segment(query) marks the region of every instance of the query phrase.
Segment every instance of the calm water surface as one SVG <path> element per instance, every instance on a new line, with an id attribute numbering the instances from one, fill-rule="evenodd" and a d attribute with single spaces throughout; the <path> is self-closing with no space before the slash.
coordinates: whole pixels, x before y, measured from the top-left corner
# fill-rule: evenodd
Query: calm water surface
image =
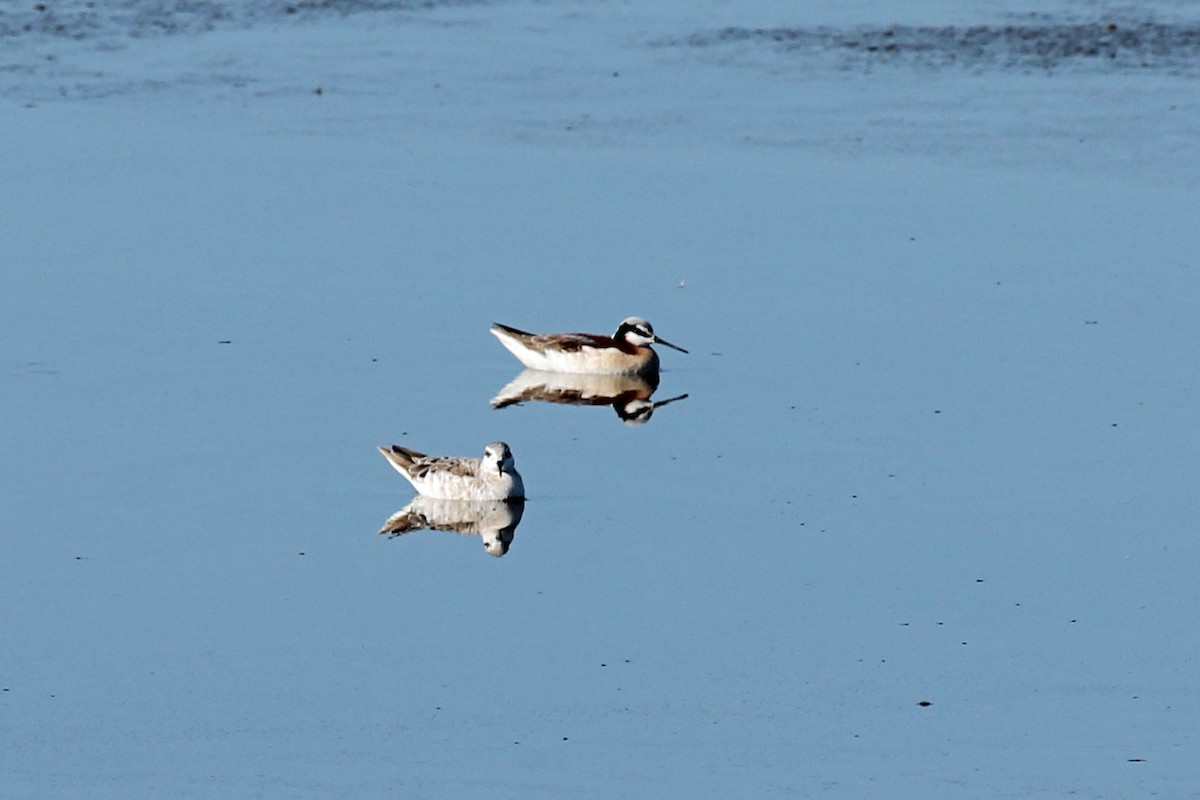
<path id="1" fill-rule="evenodd" d="M 1178 343 L 1194 339 L 1196 200 L 1029 177 L 771 158 L 760 154 L 574 153 L 387 147 L 366 141 L 247 140 L 215 133 L 183 139 L 114 122 L 81 145 L 68 110 L 35 128 L 56 166 L 23 172 L 5 157 L 5 265 L 0 306 L 5 447 L 0 488 L 4 795 L 11 797 L 127 796 L 430 797 L 964 796 L 1129 796 L 1145 787 L 1176 797 L 1195 790 L 1196 537 L 1195 364 Z M 521 371 L 487 331 L 494 320 L 532 329 L 609 331 L 635 313 L 692 353 L 668 351 L 653 400 L 678 399 L 631 426 L 610 405 L 489 404 Z M 413 495 L 374 448 L 392 441 L 438 454 L 477 455 L 495 438 L 510 442 L 530 495 L 503 557 L 491 557 L 482 537 L 430 530 L 390 538 L 377 532 Z"/>

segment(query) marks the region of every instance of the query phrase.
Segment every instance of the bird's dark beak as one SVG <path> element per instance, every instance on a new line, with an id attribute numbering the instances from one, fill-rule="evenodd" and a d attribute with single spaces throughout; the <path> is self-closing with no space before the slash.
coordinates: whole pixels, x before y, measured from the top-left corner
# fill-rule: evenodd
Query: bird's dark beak
<path id="1" fill-rule="evenodd" d="M 655 342 L 671 348 L 684 353 L 688 353 L 689 352 L 685 349 L 656 336 L 654 339 Z"/>

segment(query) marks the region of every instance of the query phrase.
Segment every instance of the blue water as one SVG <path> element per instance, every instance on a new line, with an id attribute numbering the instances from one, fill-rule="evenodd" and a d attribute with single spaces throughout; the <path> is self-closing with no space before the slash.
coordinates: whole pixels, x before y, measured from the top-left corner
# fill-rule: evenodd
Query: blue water
<path id="1" fill-rule="evenodd" d="M 116 103 L 9 110 L 3 137 L 0 407 L 5 453 L 0 462 L 0 787 L 6 797 L 622 797 L 837 796 L 922 797 L 1186 796 L 1195 790 L 1197 543 L 1194 332 L 1197 196 L 1110 181 L 738 147 L 694 150 L 556 149 L 463 140 L 396 144 L 387 136 L 262 135 L 173 122 L 170 113 Z M 488 401 L 521 370 L 487 331 L 494 320 L 531 329 L 608 331 L 635 313 L 690 354 L 666 350 L 656 400 L 688 395 L 630 427 L 609 408 L 529 403 L 496 411 Z M 377 531 L 413 494 L 374 448 L 391 441 L 439 454 L 476 455 L 494 438 L 510 443 L 530 496 L 505 556 L 489 557 L 479 537 L 427 530 L 390 539 Z"/>

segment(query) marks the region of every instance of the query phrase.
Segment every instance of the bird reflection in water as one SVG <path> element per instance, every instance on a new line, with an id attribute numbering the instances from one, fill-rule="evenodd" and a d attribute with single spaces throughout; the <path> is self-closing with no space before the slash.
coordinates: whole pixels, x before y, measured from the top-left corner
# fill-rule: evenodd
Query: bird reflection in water
<path id="1" fill-rule="evenodd" d="M 657 372 L 644 375 L 601 375 L 561 373 L 527 369 L 519 374 L 491 400 L 492 407 L 498 409 L 533 401 L 570 405 L 593 406 L 611 406 L 623 423 L 634 426 L 646 423 L 658 408 L 688 397 L 687 393 L 659 401 L 653 401 L 651 397 L 658 387 L 659 377 Z"/>
<path id="2" fill-rule="evenodd" d="M 523 514 L 525 501 L 518 499 L 487 501 L 467 501 L 436 499 L 418 495 L 412 502 L 389 517 L 379 532 L 393 539 L 411 532 L 426 529 L 481 536 L 486 552 L 499 558 L 508 552 Z"/>

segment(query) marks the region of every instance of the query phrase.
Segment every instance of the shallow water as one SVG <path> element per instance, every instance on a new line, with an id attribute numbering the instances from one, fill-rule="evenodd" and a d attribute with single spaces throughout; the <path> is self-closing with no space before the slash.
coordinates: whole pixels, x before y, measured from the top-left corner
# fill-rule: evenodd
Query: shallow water
<path id="1" fill-rule="evenodd" d="M 885 797 L 1182 795 L 1195 789 L 1196 536 L 1193 353 L 1197 195 L 1108 177 L 1043 176 L 869 157 L 848 161 L 766 149 L 554 149 L 467 138 L 396 145 L 388 136 L 254 135 L 213 124 L 191 127 L 120 104 L 43 106 L 9 118 L 2 167 L 5 265 L 0 305 L 6 455 L 0 477 L 3 782 L 6 797 L 160 796 L 806 796 L 823 791 Z M 608 405 L 490 404 L 522 371 L 487 331 L 495 320 L 535 330 L 610 330 L 634 313 L 691 354 L 666 350 L 653 400 L 678 399 L 634 426 Z M 413 495 L 374 448 L 391 440 L 434 453 L 475 455 L 497 437 L 511 444 L 530 496 L 503 558 L 490 557 L 482 537 L 427 530 L 391 538 L 377 532 Z"/>

